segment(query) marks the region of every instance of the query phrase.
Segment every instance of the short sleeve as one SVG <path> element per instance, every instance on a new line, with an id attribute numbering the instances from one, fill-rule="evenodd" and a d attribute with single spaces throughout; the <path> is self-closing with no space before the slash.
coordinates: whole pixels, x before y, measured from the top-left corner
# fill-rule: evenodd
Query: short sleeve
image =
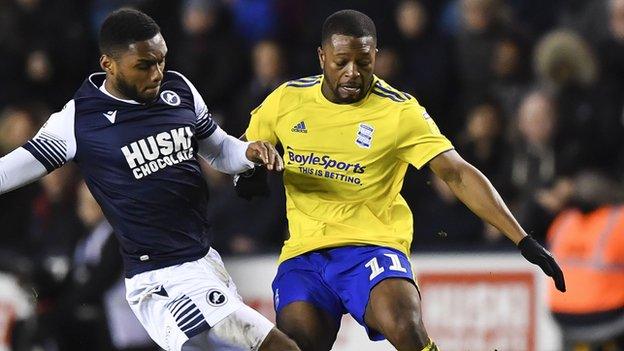
<path id="1" fill-rule="evenodd" d="M 396 143 L 397 155 L 399 159 L 411 164 L 419 169 L 440 153 L 453 149 L 451 142 L 442 134 L 436 124 L 423 107 L 418 104 L 415 100 L 410 100 L 407 105 L 402 111 L 399 117 Z"/>
<path id="2" fill-rule="evenodd" d="M 278 139 L 275 130 L 277 122 L 279 107 L 283 86 L 274 91 L 264 100 L 260 106 L 251 111 L 251 117 L 249 125 L 245 133 L 246 139 L 251 141 L 258 140 L 266 140 L 273 144 L 278 144 Z"/>
<path id="3" fill-rule="evenodd" d="M 76 141 L 74 133 L 75 107 L 74 100 L 70 100 L 61 111 L 52 114 L 36 135 L 22 147 L 31 153 L 49 172 L 62 166 L 73 159 L 76 153 Z"/>

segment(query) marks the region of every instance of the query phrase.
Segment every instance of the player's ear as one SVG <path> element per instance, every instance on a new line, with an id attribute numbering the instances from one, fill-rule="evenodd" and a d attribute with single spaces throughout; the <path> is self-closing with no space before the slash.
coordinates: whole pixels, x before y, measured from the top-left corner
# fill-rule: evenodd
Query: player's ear
<path id="1" fill-rule="evenodd" d="M 319 61 L 320 67 L 322 71 L 324 68 L 325 54 L 321 46 L 320 45 L 317 49 L 317 50 Z"/>
<path id="2" fill-rule="evenodd" d="M 115 70 L 115 63 L 114 59 L 110 56 L 105 54 L 102 54 L 100 58 L 100 66 L 102 70 L 108 74 L 114 74 Z"/>

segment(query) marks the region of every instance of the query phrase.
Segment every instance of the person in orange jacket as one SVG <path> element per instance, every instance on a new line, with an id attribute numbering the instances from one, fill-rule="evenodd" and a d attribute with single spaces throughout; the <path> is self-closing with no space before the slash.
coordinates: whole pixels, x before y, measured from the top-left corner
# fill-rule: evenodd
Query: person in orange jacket
<path id="1" fill-rule="evenodd" d="M 579 174 L 574 181 L 575 188 L 571 206 L 558 215 L 550 226 L 547 236 L 547 240 L 552 252 L 557 258 L 566 277 L 567 294 L 557 292 L 553 284 L 550 288 L 550 309 L 562 330 L 564 350 L 615 350 L 624 350 L 624 196 L 621 185 L 602 174 L 594 171 L 587 171 Z"/>

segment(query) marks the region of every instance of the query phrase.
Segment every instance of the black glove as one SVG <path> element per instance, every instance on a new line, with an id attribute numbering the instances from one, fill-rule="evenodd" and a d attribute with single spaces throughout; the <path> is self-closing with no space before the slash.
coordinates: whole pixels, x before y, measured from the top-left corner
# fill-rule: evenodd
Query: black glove
<path id="1" fill-rule="evenodd" d="M 560 291 L 565 292 L 566 290 L 564 276 L 562 271 L 556 262 L 551 253 L 542 246 L 534 239 L 530 236 L 526 236 L 517 245 L 525 259 L 534 264 L 539 266 L 543 270 L 545 274 L 553 278 L 556 288 Z"/>
<path id="2" fill-rule="evenodd" d="M 257 166 L 253 169 L 235 176 L 234 181 L 235 189 L 238 196 L 249 201 L 255 197 L 268 197 L 270 193 L 267 177 L 267 173 L 266 168 Z"/>

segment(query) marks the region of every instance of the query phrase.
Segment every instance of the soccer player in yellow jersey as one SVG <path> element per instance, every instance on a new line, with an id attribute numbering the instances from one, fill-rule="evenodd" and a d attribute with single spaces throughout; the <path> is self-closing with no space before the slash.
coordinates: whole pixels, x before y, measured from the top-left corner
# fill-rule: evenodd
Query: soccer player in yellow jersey
<path id="1" fill-rule="evenodd" d="M 279 143 L 284 147 L 285 181 L 290 238 L 285 242 L 273 288 L 278 327 L 296 341 L 303 350 L 329 350 L 334 343 L 342 315 L 349 312 L 365 329 L 372 340 L 388 339 L 398 350 L 438 350 L 429 338 L 421 318 L 420 298 L 408 258 L 412 234 L 412 214 L 400 192 L 407 167 L 411 164 L 419 169 L 428 165 L 474 213 L 499 229 L 518 245 L 523 255 L 555 280 L 558 289 L 565 290 L 563 275 L 552 256 L 520 227 L 486 177 L 460 157 L 432 119 L 414 97 L 394 89 L 373 74 L 376 51 L 376 28 L 369 17 L 357 11 L 343 10 L 328 17 L 323 25 L 322 42 L 317 54 L 324 74 L 287 82 L 271 93 L 261 105 L 252 112 L 245 138 Z"/>

